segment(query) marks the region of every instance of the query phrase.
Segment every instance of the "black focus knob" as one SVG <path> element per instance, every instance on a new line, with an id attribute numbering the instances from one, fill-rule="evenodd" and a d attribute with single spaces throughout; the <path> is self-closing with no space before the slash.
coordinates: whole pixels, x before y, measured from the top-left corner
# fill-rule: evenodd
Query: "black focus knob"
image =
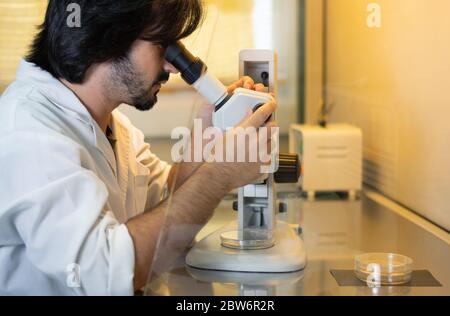
<path id="1" fill-rule="evenodd" d="M 283 183 L 297 183 L 300 177 L 300 172 L 301 168 L 300 159 L 297 154 L 279 154 L 279 169 L 274 175 L 275 182 L 280 184 Z"/>

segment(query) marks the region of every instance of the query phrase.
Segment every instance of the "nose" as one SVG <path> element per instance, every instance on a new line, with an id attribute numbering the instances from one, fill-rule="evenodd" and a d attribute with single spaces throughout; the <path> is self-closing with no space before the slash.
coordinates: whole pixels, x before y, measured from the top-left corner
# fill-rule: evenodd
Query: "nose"
<path id="1" fill-rule="evenodd" d="M 166 61 L 164 63 L 164 71 L 165 71 L 172 74 L 178 74 L 179 72 L 172 64 Z"/>

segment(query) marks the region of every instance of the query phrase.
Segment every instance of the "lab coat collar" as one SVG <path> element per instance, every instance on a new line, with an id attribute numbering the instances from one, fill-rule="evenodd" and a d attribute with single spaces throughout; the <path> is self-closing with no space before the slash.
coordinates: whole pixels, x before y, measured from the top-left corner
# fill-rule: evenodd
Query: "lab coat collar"
<path id="1" fill-rule="evenodd" d="M 44 96 L 57 107 L 61 108 L 79 120 L 90 126 L 93 133 L 93 143 L 104 155 L 113 171 L 117 175 L 116 159 L 114 153 L 106 136 L 95 120 L 92 117 L 87 109 L 73 92 L 60 81 L 47 72 L 36 65 L 21 59 L 17 72 L 17 81 L 32 85 Z"/>
<path id="2" fill-rule="evenodd" d="M 58 106 L 62 107 L 77 115 L 83 122 L 90 124 L 96 123 L 86 108 L 81 102 L 76 95 L 59 80 L 54 77 L 48 72 L 42 69 L 36 65 L 21 59 L 17 72 L 17 81 L 31 84 L 53 103 Z"/>

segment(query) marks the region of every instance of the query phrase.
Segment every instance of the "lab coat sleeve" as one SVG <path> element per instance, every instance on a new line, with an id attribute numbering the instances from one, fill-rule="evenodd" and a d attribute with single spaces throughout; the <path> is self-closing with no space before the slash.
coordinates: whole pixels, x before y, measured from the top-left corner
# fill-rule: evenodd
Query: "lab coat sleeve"
<path id="1" fill-rule="evenodd" d="M 161 160 L 161 159 L 151 152 L 150 144 L 146 143 L 143 133 L 138 129 L 133 126 L 130 132 L 133 146 L 136 153 L 138 164 L 139 164 L 149 170 L 149 178 L 146 210 L 149 210 L 155 207 L 163 200 L 167 197 L 168 191 L 168 180 L 171 169 L 171 167 L 168 163 Z"/>
<path id="2" fill-rule="evenodd" d="M 11 226 L 26 246 L 26 259 L 44 275 L 58 284 L 58 288 L 64 289 L 62 295 L 133 295 L 134 259 L 134 248 L 132 240 L 125 225 L 121 225 L 107 207 L 108 192 L 105 185 L 90 168 L 94 165 L 86 150 L 74 142 L 61 136 L 26 132 L 15 132 L 14 135 L 2 137 L 0 144 L 0 171 L 3 183 L 9 183 L 0 191 L 0 200 L 7 201 L 6 207 L 0 210 L 0 227 Z M 75 281 L 79 278 L 79 286 Z M 79 267 L 79 271 L 72 267 Z"/>

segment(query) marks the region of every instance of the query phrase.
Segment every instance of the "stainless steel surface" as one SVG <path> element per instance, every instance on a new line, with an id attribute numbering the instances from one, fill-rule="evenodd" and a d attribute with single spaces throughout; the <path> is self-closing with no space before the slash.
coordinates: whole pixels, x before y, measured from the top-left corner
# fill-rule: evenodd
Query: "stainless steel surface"
<path id="1" fill-rule="evenodd" d="M 283 185 L 279 198 L 288 204 L 288 213 L 278 214 L 279 219 L 301 226 L 307 251 L 307 265 L 304 271 L 288 274 L 253 274 L 204 271 L 186 268 L 182 256 L 177 264 L 169 271 L 152 280 L 150 286 L 157 295 L 219 295 L 223 296 L 244 295 L 410 295 L 450 295 L 450 245 L 446 242 L 408 219 L 362 195 L 360 200 L 350 201 L 333 196 L 323 198 L 313 202 L 307 201 L 301 197 L 295 186 Z M 397 253 L 413 258 L 413 270 L 428 269 L 443 287 L 419 287 L 395 286 L 372 289 L 368 287 L 340 287 L 329 271 L 335 269 L 354 270 L 354 255 L 375 252 Z M 232 199 L 222 202 L 211 221 L 200 234 L 198 239 L 235 218 L 236 214 L 232 209 Z"/>

